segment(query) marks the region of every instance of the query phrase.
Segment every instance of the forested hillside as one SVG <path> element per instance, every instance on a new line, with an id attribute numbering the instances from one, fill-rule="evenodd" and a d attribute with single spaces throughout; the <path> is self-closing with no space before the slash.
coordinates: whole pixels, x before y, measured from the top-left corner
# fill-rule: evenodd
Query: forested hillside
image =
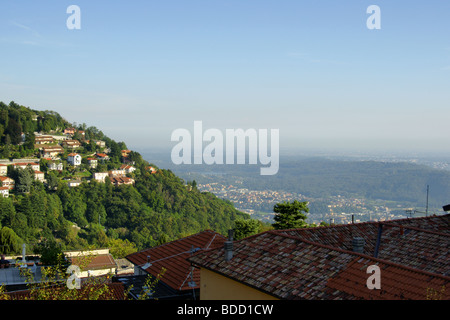
<path id="1" fill-rule="evenodd" d="M 143 159 L 139 153 L 127 149 L 126 143 L 113 141 L 95 127 L 72 124 L 55 112 L 49 111 L 37 111 L 12 102 L 7 105 L 0 102 L 0 162 L 7 166 L 1 177 L 6 181 L 15 181 L 14 188 L 4 191 L 9 192 L 8 197 L 0 197 L 0 244 L 2 253 L 20 252 L 22 243 L 26 243 L 31 250 L 37 251 L 42 244 L 56 244 L 65 249 L 82 249 L 90 246 L 140 249 L 188 235 L 208 228 L 224 234 L 232 226 L 235 219 L 249 216 L 236 210 L 233 205 L 209 193 L 202 193 L 192 184 L 186 183 L 169 170 L 160 169 Z M 74 129 L 69 141 L 78 141 L 80 145 L 76 150 L 66 147 L 65 142 L 50 139 L 50 143 L 44 146 L 36 144 L 36 137 L 64 137 L 66 128 Z M 29 165 L 25 168 L 16 167 L 14 161 L 29 158 L 37 160 L 41 170 L 33 171 Z M 56 147 L 65 146 L 61 153 L 50 158 L 43 155 L 47 146 Z M 115 181 L 111 176 L 112 171 L 130 167 L 134 169 Z M 71 164 L 67 159 L 76 152 L 83 159 L 80 165 Z M 108 171 L 110 176 L 101 181 L 93 178 L 94 174 Z M 50 170 L 52 163 L 62 164 L 59 170 Z M 116 181 L 133 181 L 129 184 L 120 184 Z M 94 168 L 87 160 L 99 163 Z M 39 173 L 43 173 L 44 179 L 37 179 Z M 100 159 L 106 154 L 107 160 Z"/>

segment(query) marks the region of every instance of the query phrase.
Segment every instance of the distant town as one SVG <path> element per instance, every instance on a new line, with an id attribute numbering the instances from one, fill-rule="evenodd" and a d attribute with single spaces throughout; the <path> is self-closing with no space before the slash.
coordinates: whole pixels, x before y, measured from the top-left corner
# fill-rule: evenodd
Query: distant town
<path id="1" fill-rule="evenodd" d="M 277 203 L 285 201 L 290 202 L 295 200 L 308 202 L 310 206 L 309 223 L 314 223 L 318 224 L 324 222 L 331 224 L 346 224 L 354 222 L 377 221 L 385 221 L 395 219 L 407 218 L 413 209 L 405 207 L 399 204 L 386 205 L 381 201 L 375 202 L 370 202 L 364 199 L 348 198 L 339 195 L 325 199 L 317 199 L 309 198 L 301 194 L 281 191 L 267 190 L 251 190 L 239 186 L 239 181 L 234 185 L 226 185 L 216 182 L 197 185 L 199 190 L 212 193 L 221 198 L 231 201 L 238 210 L 249 214 L 254 218 L 269 223 L 273 223 L 273 206 Z M 421 216 L 424 214 L 415 212 L 415 216 Z M 321 206 L 314 205 L 320 202 Z"/>

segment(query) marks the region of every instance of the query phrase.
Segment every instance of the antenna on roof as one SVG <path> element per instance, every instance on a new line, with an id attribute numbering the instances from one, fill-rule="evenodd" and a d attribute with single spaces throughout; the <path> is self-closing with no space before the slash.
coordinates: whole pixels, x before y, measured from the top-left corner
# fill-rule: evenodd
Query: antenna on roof
<path id="1" fill-rule="evenodd" d="M 407 209 L 406 208 L 405 213 L 410 215 L 411 218 L 413 214 L 418 213 L 425 213 L 427 217 L 428 216 L 429 208 L 429 185 L 427 185 L 427 189 L 426 206 L 426 211 L 421 211 L 413 209 Z"/>

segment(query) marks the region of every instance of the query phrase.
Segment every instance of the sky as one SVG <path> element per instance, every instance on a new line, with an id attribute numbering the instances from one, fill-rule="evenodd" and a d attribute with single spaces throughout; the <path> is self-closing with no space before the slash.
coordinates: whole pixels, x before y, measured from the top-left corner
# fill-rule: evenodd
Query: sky
<path id="1" fill-rule="evenodd" d="M 187 0 L 132 1 L 116 0 L 103 1 L 59 0 L 21 1 L 3 0 L 0 5 L 0 101 L 7 103 L 11 101 L 39 110 L 55 110 L 69 121 L 95 126 L 117 141 L 124 141 L 130 149 L 172 148 L 171 133 L 180 127 L 193 131 L 194 121 L 202 121 L 204 128 L 229 129 L 280 129 L 280 150 L 304 150 L 311 148 L 337 150 L 367 150 L 371 151 L 402 150 L 410 152 L 450 152 L 450 2 L 439 0 L 402 1 L 262 0 Z M 380 29 L 369 29 L 366 22 L 372 16 L 366 10 L 371 4 L 380 7 Z M 66 22 L 73 14 L 66 9 L 72 4 L 80 8 L 80 29 L 69 29 Z"/>

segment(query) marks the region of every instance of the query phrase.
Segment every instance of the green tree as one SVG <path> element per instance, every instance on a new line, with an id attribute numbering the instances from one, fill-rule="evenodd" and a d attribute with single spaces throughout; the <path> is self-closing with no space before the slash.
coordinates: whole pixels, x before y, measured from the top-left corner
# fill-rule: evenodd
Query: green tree
<path id="1" fill-rule="evenodd" d="M 24 169 L 20 168 L 16 168 L 16 182 L 15 187 L 18 192 L 22 193 L 26 193 L 30 192 L 31 186 L 33 182 L 34 178 L 34 173 L 30 166 Z"/>
<path id="2" fill-rule="evenodd" d="M 12 199 L 8 198 L 0 197 L 0 221 L 1 225 L 11 227 L 13 223 L 16 213 L 15 207 Z"/>
<path id="3" fill-rule="evenodd" d="M 233 223 L 235 223 L 234 230 L 235 239 L 238 240 L 259 233 L 261 229 L 261 224 L 258 220 L 252 219 L 238 219 Z"/>
<path id="4" fill-rule="evenodd" d="M 110 239 L 108 245 L 108 247 L 110 250 L 111 255 L 116 259 L 124 258 L 125 257 L 130 254 L 135 252 L 138 251 L 138 250 L 134 243 L 133 243 L 126 239 L 125 240 L 121 239 Z"/>
<path id="5" fill-rule="evenodd" d="M 275 216 L 274 217 L 275 222 L 273 225 L 274 229 L 280 230 L 281 229 L 299 228 L 308 227 L 308 225 L 306 222 L 307 217 L 305 213 L 309 213 L 309 209 L 306 202 L 300 202 L 295 199 L 292 203 L 286 202 L 281 203 L 277 203 L 274 207 Z"/>
<path id="6" fill-rule="evenodd" d="M 62 245 L 54 240 L 47 239 L 39 244 L 35 249 L 37 253 L 41 255 L 40 260 L 43 264 L 49 266 L 56 265 L 65 261 Z"/>
<path id="7" fill-rule="evenodd" d="M 21 240 L 15 232 L 11 229 L 7 227 L 3 227 L 0 231 L 0 249 L 2 253 L 7 254 L 14 253 L 18 253 L 20 250 L 21 244 Z"/>
<path id="8" fill-rule="evenodd" d="M 22 128 L 20 124 L 15 119 L 11 118 L 10 117 L 8 126 L 6 129 L 5 133 L 9 134 L 9 135 L 11 139 L 11 143 L 15 145 L 19 144 L 22 140 L 21 133 L 22 135 Z"/>
<path id="9" fill-rule="evenodd" d="M 56 175 L 55 173 L 51 172 L 50 171 L 47 175 L 47 186 L 48 190 L 53 190 L 53 191 L 57 189 L 59 180 Z"/>

